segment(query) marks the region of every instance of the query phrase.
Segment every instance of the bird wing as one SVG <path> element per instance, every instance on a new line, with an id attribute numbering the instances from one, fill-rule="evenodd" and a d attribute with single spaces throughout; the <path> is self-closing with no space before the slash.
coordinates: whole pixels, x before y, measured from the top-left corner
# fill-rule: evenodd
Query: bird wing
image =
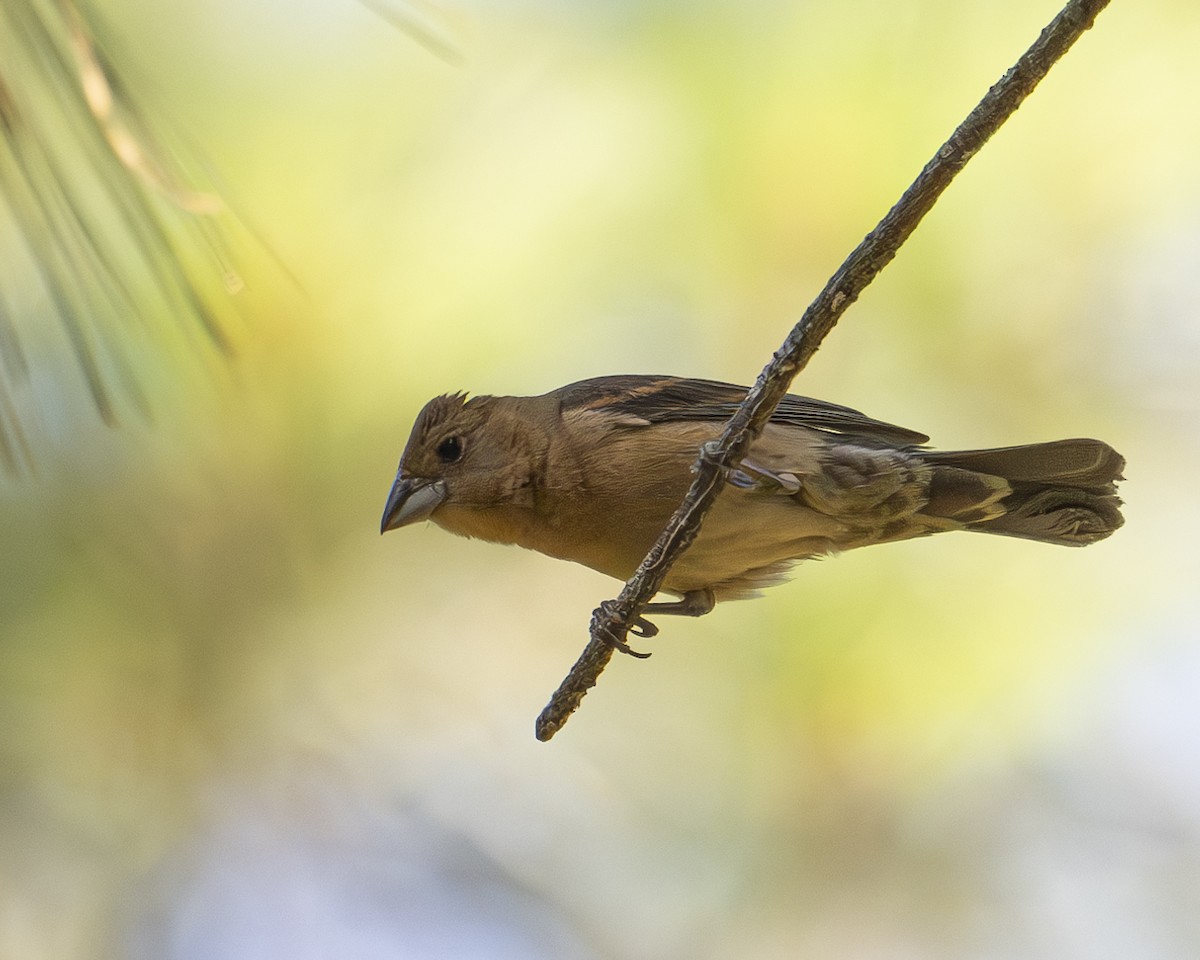
<path id="1" fill-rule="evenodd" d="M 711 380 L 645 375 L 618 375 L 585 380 L 563 387 L 559 392 L 562 412 L 583 411 L 601 412 L 620 417 L 629 425 L 687 421 L 726 421 L 731 417 L 748 392 L 746 387 Z M 924 434 L 871 418 L 853 409 L 824 401 L 790 394 L 784 397 L 771 418 L 772 423 L 801 426 L 856 438 L 904 446 L 925 444 L 929 439 Z"/>

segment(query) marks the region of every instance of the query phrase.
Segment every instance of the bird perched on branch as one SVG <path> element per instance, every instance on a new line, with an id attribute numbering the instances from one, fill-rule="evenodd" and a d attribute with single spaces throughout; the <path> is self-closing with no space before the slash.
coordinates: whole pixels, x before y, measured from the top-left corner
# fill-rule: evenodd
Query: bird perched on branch
<path id="1" fill-rule="evenodd" d="M 1108 536 L 1123 524 L 1116 488 L 1125 459 L 1098 439 L 1074 439 L 993 449 L 945 452 L 926 449 L 927 436 L 824 401 L 787 395 L 716 501 L 696 540 L 671 569 L 662 586 L 681 600 L 648 604 L 645 611 L 702 616 L 718 601 L 748 597 L 782 580 L 796 560 L 951 530 L 972 530 L 1082 547 Z M 381 532 L 428 519 L 457 535 L 517 545 L 579 563 L 622 580 L 632 575 L 685 495 L 700 445 L 714 438 L 748 392 L 746 388 L 712 381 L 658 376 L 613 376 L 581 381 L 535 397 L 443 395 L 429 402 L 416 418 L 382 517 Z M 656 632 L 652 624 L 638 620 L 643 636 Z"/>

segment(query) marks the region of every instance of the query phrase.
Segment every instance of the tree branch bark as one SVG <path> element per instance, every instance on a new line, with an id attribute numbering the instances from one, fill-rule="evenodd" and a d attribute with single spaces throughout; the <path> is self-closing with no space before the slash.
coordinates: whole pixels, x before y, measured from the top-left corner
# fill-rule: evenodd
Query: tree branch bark
<path id="1" fill-rule="evenodd" d="M 548 741 L 564 725 L 612 657 L 616 644 L 624 643 L 630 624 L 659 589 L 672 565 L 698 536 L 704 516 L 722 490 L 728 472 L 739 464 L 800 372 L 847 308 L 890 261 L 957 174 L 1022 103 L 1051 68 L 1089 27 L 1110 0 L 1070 0 L 1034 43 L 988 92 L 926 165 L 902 197 L 844 261 L 777 350 L 718 439 L 703 445 L 694 468 L 695 476 L 688 493 L 645 559 L 614 601 L 603 604 L 592 614 L 589 643 L 536 721 L 535 734 L 539 740 Z"/>

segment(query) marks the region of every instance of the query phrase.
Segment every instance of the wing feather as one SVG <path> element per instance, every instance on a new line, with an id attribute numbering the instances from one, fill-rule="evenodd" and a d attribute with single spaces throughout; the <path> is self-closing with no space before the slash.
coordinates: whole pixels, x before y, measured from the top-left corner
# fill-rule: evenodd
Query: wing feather
<path id="1" fill-rule="evenodd" d="M 748 388 L 711 380 L 645 375 L 619 375 L 590 379 L 571 384 L 559 390 L 562 413 L 592 411 L 622 416 L 632 425 L 640 421 L 645 425 L 664 422 L 728 420 L 748 392 Z M 788 393 L 771 418 L 772 423 L 796 425 L 883 443 L 913 446 L 926 443 L 929 439 L 924 434 L 871 418 L 852 408 Z"/>

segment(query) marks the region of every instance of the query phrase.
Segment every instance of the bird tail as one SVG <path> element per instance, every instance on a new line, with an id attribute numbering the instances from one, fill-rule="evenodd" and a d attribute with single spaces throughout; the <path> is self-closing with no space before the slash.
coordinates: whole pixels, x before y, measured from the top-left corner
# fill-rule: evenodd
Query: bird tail
<path id="1" fill-rule="evenodd" d="M 1090 439 L 1071 439 L 1045 443 L 982 450 L 925 452 L 922 457 L 934 468 L 928 504 L 922 509 L 925 514 L 957 521 L 966 529 L 1071 546 L 1083 546 L 1108 537 L 1124 523 L 1115 486 L 1122 477 L 1125 459 L 1104 442 Z"/>

